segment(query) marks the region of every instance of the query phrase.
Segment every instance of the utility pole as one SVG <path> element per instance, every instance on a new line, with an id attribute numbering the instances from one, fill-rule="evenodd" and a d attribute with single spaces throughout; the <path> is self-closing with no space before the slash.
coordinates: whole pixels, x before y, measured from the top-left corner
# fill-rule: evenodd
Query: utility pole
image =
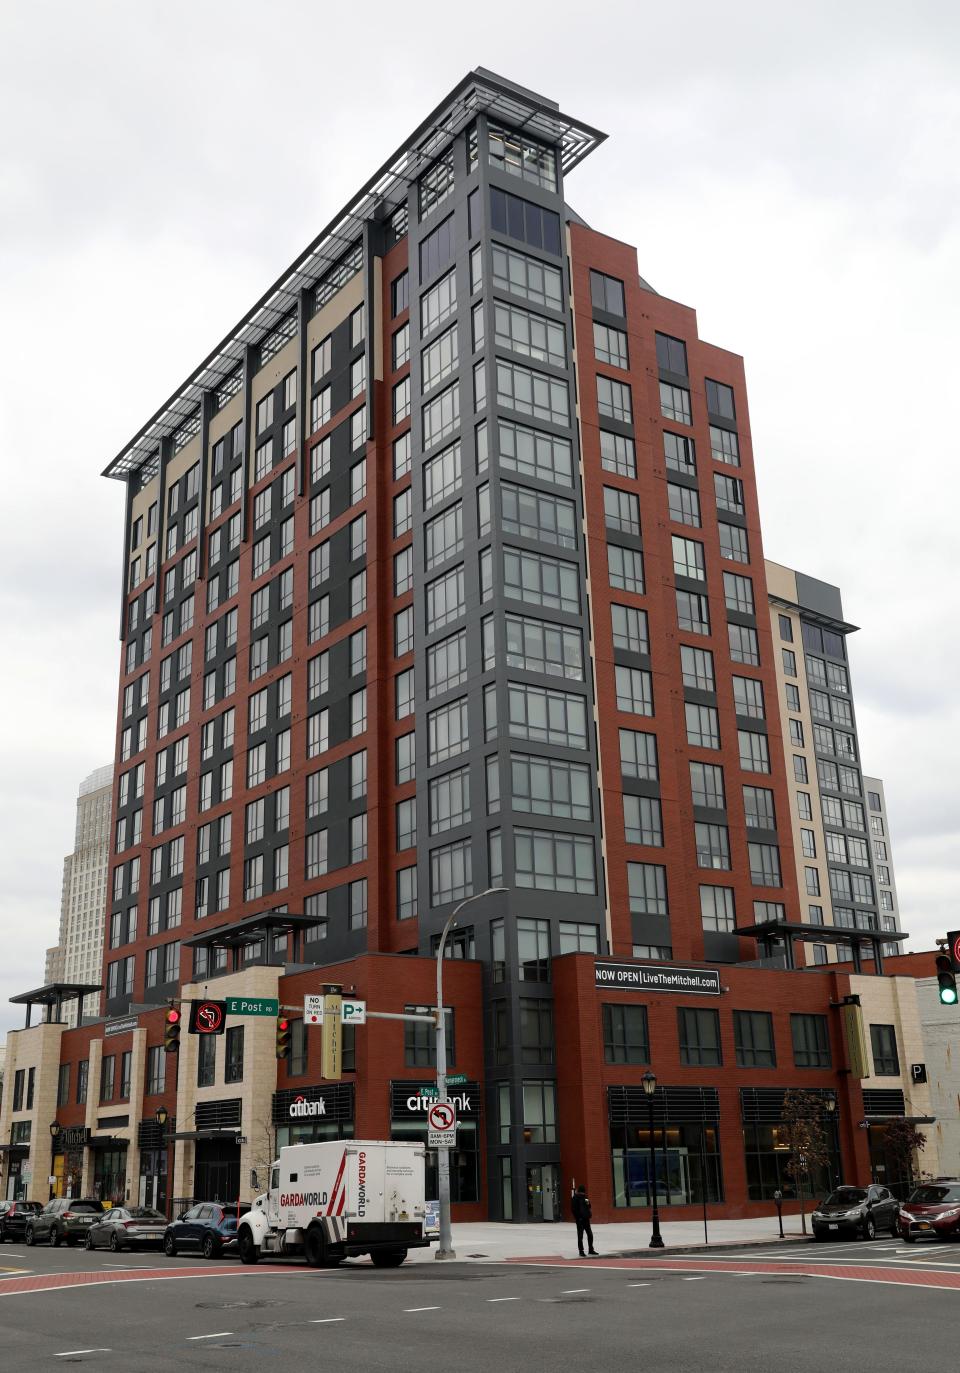
<path id="1" fill-rule="evenodd" d="M 446 1056 L 444 1011 L 443 1000 L 443 971 L 445 947 L 448 935 L 462 909 L 470 904 L 493 894 L 507 891 L 505 887 L 490 887 L 475 895 L 467 898 L 456 906 L 445 923 L 437 949 L 436 1046 L 437 1098 L 439 1102 L 447 1102 Z M 453 1248 L 450 1209 L 450 1177 L 449 1148 L 443 1147 L 438 1150 L 439 1243 L 434 1256 L 437 1260 L 456 1259 L 456 1254 Z"/>

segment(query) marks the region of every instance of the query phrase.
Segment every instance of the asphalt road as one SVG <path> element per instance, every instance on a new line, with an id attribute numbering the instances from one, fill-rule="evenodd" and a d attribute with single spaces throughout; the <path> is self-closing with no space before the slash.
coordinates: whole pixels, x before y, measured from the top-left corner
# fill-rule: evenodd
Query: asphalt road
<path id="1" fill-rule="evenodd" d="M 725 1257 L 724 1271 L 697 1272 L 697 1265 L 720 1256 L 683 1256 L 670 1271 L 655 1267 L 670 1256 L 585 1264 L 425 1264 L 381 1272 L 364 1263 L 321 1273 L 281 1264 L 244 1269 L 231 1259 L 204 1265 L 203 1260 L 3 1246 L 0 1252 L 0 1337 L 3 1365 L 20 1373 L 78 1363 L 109 1373 L 168 1373 L 172 1370 L 312 1370 L 331 1364 L 350 1373 L 514 1373 L 588 1373 L 638 1366 L 680 1373 L 770 1373 L 818 1373 L 838 1363 L 846 1370 L 925 1370 L 955 1366 L 959 1291 L 926 1287 L 912 1256 L 883 1255 L 887 1269 L 908 1268 L 921 1283 L 895 1287 L 881 1281 L 828 1281 L 796 1271 L 762 1272 L 762 1260 L 798 1267 L 821 1259 L 855 1270 L 855 1264 L 879 1265 L 880 1245 L 853 1246 L 798 1246 L 796 1256 L 761 1248 Z M 26 1269 L 60 1283 L 75 1273 L 85 1285 L 19 1293 L 13 1290 Z M 960 1249 L 924 1249 L 929 1259 L 960 1261 Z"/>

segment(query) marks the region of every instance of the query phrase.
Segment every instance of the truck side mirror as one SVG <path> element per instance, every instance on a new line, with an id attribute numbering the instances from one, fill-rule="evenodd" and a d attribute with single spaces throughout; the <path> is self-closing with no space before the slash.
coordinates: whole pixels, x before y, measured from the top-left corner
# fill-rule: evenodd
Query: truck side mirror
<path id="1" fill-rule="evenodd" d="M 255 1169 L 251 1169 L 250 1174 L 250 1188 L 256 1192 L 260 1190 L 257 1173 Z"/>

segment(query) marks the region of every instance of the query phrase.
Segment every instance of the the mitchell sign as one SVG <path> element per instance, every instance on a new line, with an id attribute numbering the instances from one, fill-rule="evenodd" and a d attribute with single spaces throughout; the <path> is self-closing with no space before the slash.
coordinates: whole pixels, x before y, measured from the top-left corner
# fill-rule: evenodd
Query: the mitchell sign
<path id="1" fill-rule="evenodd" d="M 720 971 L 715 969 L 694 969 L 669 966 L 661 967 L 622 962 L 597 961 L 595 965 L 595 984 L 597 988 L 668 992 L 707 995 L 721 995 Z"/>

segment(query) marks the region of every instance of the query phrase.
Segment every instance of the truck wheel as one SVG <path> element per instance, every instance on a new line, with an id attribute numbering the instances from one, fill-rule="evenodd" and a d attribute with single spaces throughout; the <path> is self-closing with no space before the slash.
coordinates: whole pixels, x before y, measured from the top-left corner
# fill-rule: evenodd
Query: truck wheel
<path id="1" fill-rule="evenodd" d="M 238 1245 L 241 1262 L 248 1265 L 256 1264 L 260 1256 L 260 1248 L 255 1244 L 252 1234 L 248 1228 L 244 1227 L 240 1230 Z"/>
<path id="2" fill-rule="evenodd" d="M 407 1249 L 399 1249 L 395 1250 L 386 1250 L 374 1251 L 371 1255 L 373 1265 L 379 1268 L 392 1268 L 399 1267 L 407 1257 Z"/>
<path id="3" fill-rule="evenodd" d="M 324 1237 L 319 1226 L 315 1226 L 307 1230 L 304 1243 L 304 1250 L 307 1263 L 313 1267 L 323 1267 L 326 1255 L 326 1247 Z"/>

